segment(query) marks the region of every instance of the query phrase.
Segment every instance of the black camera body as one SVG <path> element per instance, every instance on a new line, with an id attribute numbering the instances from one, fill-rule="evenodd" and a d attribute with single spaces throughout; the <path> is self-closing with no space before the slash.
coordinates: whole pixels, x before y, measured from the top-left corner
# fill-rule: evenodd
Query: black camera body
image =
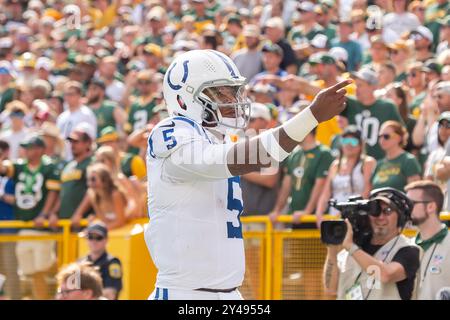
<path id="1" fill-rule="evenodd" d="M 342 243 L 345 237 L 347 231 L 347 227 L 343 219 L 348 219 L 352 226 L 353 230 L 353 242 L 359 246 L 369 242 L 372 236 L 372 228 L 370 222 L 369 215 L 376 217 L 381 214 L 381 207 L 379 200 L 388 201 L 393 208 L 399 213 L 398 222 L 398 227 L 403 228 L 407 221 L 411 219 L 411 213 L 414 206 L 411 200 L 402 192 L 393 188 L 387 187 L 372 190 L 368 200 L 364 200 L 361 196 L 353 196 L 349 198 L 347 202 L 342 202 L 338 203 L 333 199 L 329 201 L 329 205 L 341 211 L 342 220 L 330 221 L 323 221 L 321 225 L 321 239 L 323 243 L 337 245 Z"/>
<path id="2" fill-rule="evenodd" d="M 334 221 L 323 221 L 321 225 L 321 240 L 326 244 L 330 244 L 337 245 L 342 243 L 345 237 L 347 230 L 347 226 L 344 219 L 348 219 L 352 226 L 353 230 L 353 242 L 360 246 L 370 241 L 372 234 L 372 229 L 370 224 L 369 215 L 379 212 L 381 209 L 377 200 L 365 200 L 360 196 L 354 196 L 349 198 L 347 202 L 343 202 L 337 203 L 335 199 L 330 200 L 329 204 L 341 212 L 342 219 Z"/>

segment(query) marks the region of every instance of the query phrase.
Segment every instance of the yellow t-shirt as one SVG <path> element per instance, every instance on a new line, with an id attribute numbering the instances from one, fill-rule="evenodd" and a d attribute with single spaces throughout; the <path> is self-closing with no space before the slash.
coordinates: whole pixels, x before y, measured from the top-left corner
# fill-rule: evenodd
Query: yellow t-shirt
<path id="1" fill-rule="evenodd" d="M 88 12 L 91 17 L 94 24 L 95 29 L 100 29 L 113 23 L 114 19 L 116 18 L 117 12 L 117 6 L 116 4 L 112 4 L 108 6 L 108 8 L 103 12 L 97 8 L 89 7 Z"/>

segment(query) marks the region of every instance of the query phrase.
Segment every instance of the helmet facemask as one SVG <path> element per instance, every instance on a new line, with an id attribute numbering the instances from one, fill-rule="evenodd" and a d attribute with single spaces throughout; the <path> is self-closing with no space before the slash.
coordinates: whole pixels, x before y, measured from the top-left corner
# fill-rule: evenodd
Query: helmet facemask
<path id="1" fill-rule="evenodd" d="M 233 129 L 242 129 L 246 128 L 249 121 L 250 109 L 250 101 L 247 99 L 245 87 L 245 83 L 227 83 L 221 84 L 214 80 L 215 83 L 207 84 L 203 85 L 197 92 L 194 97 L 203 107 L 202 119 L 205 124 L 211 127 L 215 127 L 220 130 Z"/>

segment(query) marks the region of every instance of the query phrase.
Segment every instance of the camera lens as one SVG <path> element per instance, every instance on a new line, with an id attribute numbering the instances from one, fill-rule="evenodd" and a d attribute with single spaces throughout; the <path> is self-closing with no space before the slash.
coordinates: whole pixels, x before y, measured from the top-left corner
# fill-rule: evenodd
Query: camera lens
<path id="1" fill-rule="evenodd" d="M 332 231 L 333 237 L 337 238 L 338 239 L 345 237 L 346 231 L 346 227 L 344 225 L 340 224 L 336 225 L 334 225 L 334 227 Z"/>

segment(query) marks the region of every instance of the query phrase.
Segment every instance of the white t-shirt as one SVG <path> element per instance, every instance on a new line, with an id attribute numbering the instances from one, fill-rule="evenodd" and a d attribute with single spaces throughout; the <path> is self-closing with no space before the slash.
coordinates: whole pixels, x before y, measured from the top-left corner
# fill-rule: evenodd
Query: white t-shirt
<path id="1" fill-rule="evenodd" d="M 20 144 L 21 143 L 25 140 L 30 131 L 26 128 L 24 128 L 20 131 L 15 132 L 10 129 L 9 129 L 5 131 L 0 134 L 0 139 L 5 141 L 9 143 L 10 148 L 9 155 L 9 159 L 13 161 L 18 159 L 19 158 L 19 154 Z"/>
<path id="2" fill-rule="evenodd" d="M 121 82 L 117 80 L 113 80 L 113 81 L 110 85 L 106 87 L 106 95 L 112 100 L 119 103 L 122 99 L 123 95 L 125 91 L 125 85 Z"/>
<path id="3" fill-rule="evenodd" d="M 83 105 L 78 109 L 74 112 L 71 112 L 69 108 L 58 116 L 56 124 L 65 140 L 68 137 L 74 128 L 78 125 L 82 123 L 87 123 L 93 128 L 93 132 L 97 133 L 97 121 L 95 115 L 91 109 Z M 66 141 L 65 153 L 66 155 L 66 160 L 72 160 L 72 155 L 69 143 Z"/>
<path id="4" fill-rule="evenodd" d="M 402 34 L 416 29 L 421 24 L 417 17 L 414 14 L 407 12 L 401 14 L 393 13 L 389 13 L 384 16 L 383 21 L 383 28 L 394 31 L 397 36 L 398 40 Z"/>
<path id="5" fill-rule="evenodd" d="M 226 154 L 233 144 L 223 144 L 210 132 L 193 121 L 185 117 L 171 117 L 162 121 L 153 129 L 148 141 L 147 161 L 148 183 L 148 205 L 150 222 L 145 231 L 145 239 L 153 261 L 158 269 L 156 286 L 171 289 L 196 289 L 200 288 L 223 289 L 238 287 L 242 284 L 245 270 L 245 260 L 242 227 L 239 217 L 243 210 L 242 195 L 238 177 L 232 177 L 224 161 Z M 193 155 L 197 161 L 188 162 L 183 156 L 184 162 L 177 161 L 182 156 Z"/>

